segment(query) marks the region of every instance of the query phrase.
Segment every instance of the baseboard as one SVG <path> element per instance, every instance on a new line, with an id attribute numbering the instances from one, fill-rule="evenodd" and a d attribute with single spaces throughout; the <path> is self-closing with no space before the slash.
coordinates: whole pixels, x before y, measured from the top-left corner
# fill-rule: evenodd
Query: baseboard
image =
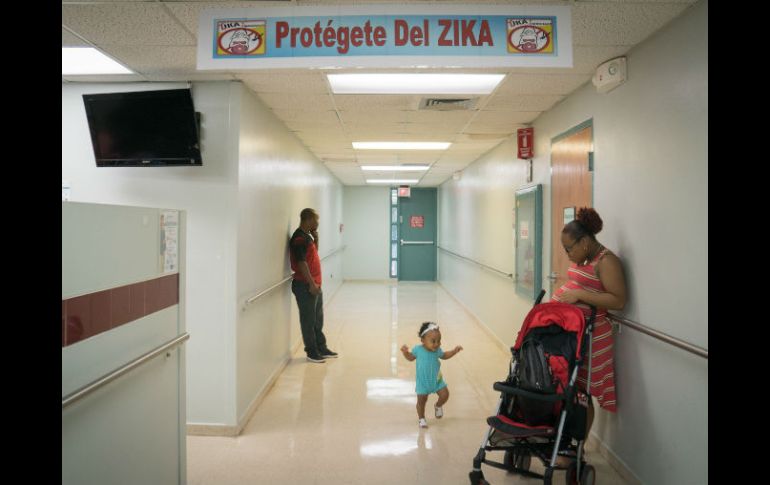
<path id="1" fill-rule="evenodd" d="M 619 475 L 630 485 L 642 485 L 643 483 L 619 457 L 599 439 L 597 435 L 591 432 L 586 442 L 586 447 L 592 449 L 596 449 L 606 460 Z"/>
<path id="2" fill-rule="evenodd" d="M 199 436 L 223 436 L 234 437 L 239 436 L 254 413 L 271 389 L 280 375 L 291 360 L 291 356 L 283 359 L 282 363 L 274 370 L 269 379 L 248 407 L 236 426 L 187 424 L 187 434 Z"/>
<path id="3" fill-rule="evenodd" d="M 237 426 L 215 425 L 191 424 L 187 424 L 186 428 L 187 430 L 187 435 L 192 436 L 219 436 L 234 437 L 238 435 Z"/>
<path id="4" fill-rule="evenodd" d="M 343 282 L 360 283 L 380 283 L 378 284 L 387 283 L 393 283 L 398 281 L 393 278 L 386 279 L 343 279 Z"/>
<path id="5" fill-rule="evenodd" d="M 439 281 L 436 281 L 450 296 L 453 299 L 466 311 L 479 326 L 507 356 L 510 352 L 510 345 L 504 342 L 469 308 L 447 288 Z"/>

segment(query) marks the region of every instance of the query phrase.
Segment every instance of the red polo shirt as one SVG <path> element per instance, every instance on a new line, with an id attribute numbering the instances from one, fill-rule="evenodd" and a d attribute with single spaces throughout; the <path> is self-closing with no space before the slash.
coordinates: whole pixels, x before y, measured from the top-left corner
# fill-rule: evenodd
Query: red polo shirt
<path id="1" fill-rule="evenodd" d="M 320 260 L 318 253 L 317 248 L 311 235 L 297 228 L 290 241 L 290 262 L 292 271 L 294 271 L 294 280 L 307 282 L 304 276 L 300 270 L 297 263 L 300 261 L 305 261 L 309 268 L 311 276 L 316 285 L 320 287 L 322 279 Z"/>

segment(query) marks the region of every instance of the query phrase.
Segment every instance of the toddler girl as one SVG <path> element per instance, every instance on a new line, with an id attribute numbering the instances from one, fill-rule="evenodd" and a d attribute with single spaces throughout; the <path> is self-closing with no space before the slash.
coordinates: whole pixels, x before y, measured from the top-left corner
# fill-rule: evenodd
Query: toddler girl
<path id="1" fill-rule="evenodd" d="M 440 348 L 441 336 L 438 325 L 432 322 L 424 322 L 421 327 L 419 333 L 423 345 L 415 345 L 410 352 L 406 344 L 401 347 L 402 354 L 410 361 L 417 360 L 416 369 L 416 383 L 417 403 L 416 407 L 419 420 L 419 427 L 428 428 L 425 416 L 425 408 L 429 394 L 437 393 L 439 398 L 435 406 L 435 418 L 440 419 L 443 415 L 442 405 L 448 400 L 449 394 L 448 388 L 441 375 L 439 359 L 449 359 L 463 349 L 459 344 L 453 350 L 445 352 Z"/>

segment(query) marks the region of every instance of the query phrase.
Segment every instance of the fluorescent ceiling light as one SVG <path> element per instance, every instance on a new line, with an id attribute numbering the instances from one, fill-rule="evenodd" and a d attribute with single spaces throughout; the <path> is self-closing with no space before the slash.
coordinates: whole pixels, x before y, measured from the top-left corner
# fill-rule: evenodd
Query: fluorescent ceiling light
<path id="1" fill-rule="evenodd" d="M 376 166 L 361 166 L 361 169 L 365 171 L 422 171 L 430 169 L 428 165 L 412 165 L 404 166 L 394 165 Z"/>
<path id="2" fill-rule="evenodd" d="M 372 183 L 395 184 L 415 184 L 419 181 L 416 179 L 391 179 L 387 180 L 381 179 L 367 179 L 365 183 Z"/>
<path id="3" fill-rule="evenodd" d="M 128 69 L 96 49 L 89 47 L 62 47 L 62 75 L 82 75 L 105 74 L 134 74 L 134 72 Z"/>
<path id="4" fill-rule="evenodd" d="M 432 74 L 424 73 L 401 73 L 399 74 L 327 74 L 333 93 L 338 94 L 479 94 L 488 94 L 492 92 L 505 76 L 505 74 L 468 74 L 436 73 Z"/>
<path id="5" fill-rule="evenodd" d="M 451 143 L 447 142 L 352 142 L 353 148 L 364 150 L 368 149 L 375 150 L 443 150 L 448 149 Z"/>

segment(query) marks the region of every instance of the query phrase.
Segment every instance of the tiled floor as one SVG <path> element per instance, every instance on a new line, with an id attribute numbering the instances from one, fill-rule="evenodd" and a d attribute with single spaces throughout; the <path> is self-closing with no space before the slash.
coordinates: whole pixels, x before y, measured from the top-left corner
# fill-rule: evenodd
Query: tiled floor
<path id="1" fill-rule="evenodd" d="M 238 438 L 188 436 L 188 483 L 192 485 L 280 484 L 416 484 L 467 484 L 472 462 L 487 429 L 485 418 L 495 412 L 499 395 L 492 388 L 492 383 L 505 377 L 510 358 L 440 285 L 429 283 L 346 283 L 341 287 L 325 309 L 326 333 L 330 347 L 341 355 L 322 364 L 307 363 L 300 348 Z M 411 347 L 419 342 L 417 334 L 421 321 L 438 321 L 442 332 L 442 348 L 449 349 L 461 344 L 465 350 L 442 363 L 442 372 L 451 394 L 441 421 L 432 416 L 436 396 L 430 396 L 426 414 L 430 428 L 418 429 L 414 393 L 414 363 L 404 359 L 399 350 L 403 343 Z M 597 451 L 587 450 L 587 461 L 596 467 L 598 485 L 626 484 Z M 543 481 L 522 477 L 484 466 L 484 475 L 491 484 L 535 484 Z M 564 472 L 556 472 L 554 483 L 564 483 Z M 533 459 L 533 471 L 543 471 L 540 463 Z M 490 457 L 498 458 L 501 452 L 490 452 Z"/>

